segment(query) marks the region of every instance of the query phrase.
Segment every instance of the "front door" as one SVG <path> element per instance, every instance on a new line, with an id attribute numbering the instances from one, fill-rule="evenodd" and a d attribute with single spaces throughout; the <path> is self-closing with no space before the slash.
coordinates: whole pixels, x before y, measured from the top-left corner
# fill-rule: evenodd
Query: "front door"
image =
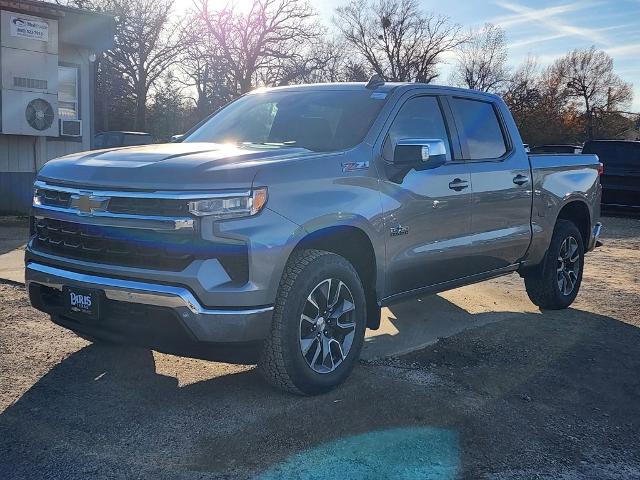
<path id="1" fill-rule="evenodd" d="M 465 276 L 468 272 L 466 255 L 471 251 L 468 237 L 470 232 L 472 187 L 467 165 L 457 159 L 441 102 L 436 96 L 415 96 L 403 103 L 390 126 L 382 147 L 382 157 L 388 162 L 393 156 L 393 144 L 400 139 L 419 138 L 444 140 L 447 150 L 447 163 L 436 168 L 421 170 L 411 169 L 399 177 L 389 174 L 388 169 L 382 168 L 381 192 L 384 215 L 384 227 L 387 235 L 386 250 L 386 297 Z"/>

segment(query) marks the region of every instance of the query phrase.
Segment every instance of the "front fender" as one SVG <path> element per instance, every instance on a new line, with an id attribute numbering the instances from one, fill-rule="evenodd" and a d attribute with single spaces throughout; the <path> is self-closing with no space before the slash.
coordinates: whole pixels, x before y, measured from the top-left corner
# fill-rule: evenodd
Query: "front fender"
<path id="1" fill-rule="evenodd" d="M 382 209 L 377 171 L 369 161 L 371 150 L 369 146 L 360 146 L 353 150 L 315 159 L 301 159 L 297 161 L 263 168 L 259 170 L 254 181 L 254 186 L 267 186 L 269 193 L 267 207 L 300 227 L 291 241 L 298 243 L 306 236 L 327 228 L 346 226 L 357 228 L 364 232 L 371 242 L 378 265 L 376 276 L 379 286 L 383 284 L 382 268 L 385 251 Z M 344 165 L 354 162 L 362 167 L 352 170 L 345 169 Z"/>

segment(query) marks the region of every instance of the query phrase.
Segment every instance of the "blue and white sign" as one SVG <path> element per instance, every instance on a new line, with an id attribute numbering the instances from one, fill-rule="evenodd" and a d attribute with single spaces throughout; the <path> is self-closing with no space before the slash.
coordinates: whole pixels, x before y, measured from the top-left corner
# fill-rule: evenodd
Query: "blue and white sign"
<path id="1" fill-rule="evenodd" d="M 46 42 L 49 42 L 49 24 L 43 19 L 35 19 L 26 17 L 10 15 L 10 32 L 11 36 L 24 38 Z"/>

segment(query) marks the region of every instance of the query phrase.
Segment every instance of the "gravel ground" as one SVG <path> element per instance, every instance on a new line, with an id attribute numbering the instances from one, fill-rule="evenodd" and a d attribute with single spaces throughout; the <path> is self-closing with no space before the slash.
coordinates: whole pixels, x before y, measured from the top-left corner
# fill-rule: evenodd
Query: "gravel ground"
<path id="1" fill-rule="evenodd" d="M 93 345 L 50 323 L 43 315 L 30 308 L 22 287 L 0 285 L 0 479 L 155 478 L 159 479 L 238 478 L 356 478 L 619 479 L 640 478 L 640 278 L 640 219 L 605 218 L 605 246 L 588 257 L 583 289 L 572 309 L 560 312 L 540 312 L 528 301 L 520 279 L 514 275 L 420 300 L 425 318 L 462 312 L 480 325 L 403 356 L 363 362 L 342 388 L 314 399 L 294 397 L 269 389 L 251 368 L 180 358 L 139 349 Z M 402 305 L 391 311 L 401 318 Z"/>

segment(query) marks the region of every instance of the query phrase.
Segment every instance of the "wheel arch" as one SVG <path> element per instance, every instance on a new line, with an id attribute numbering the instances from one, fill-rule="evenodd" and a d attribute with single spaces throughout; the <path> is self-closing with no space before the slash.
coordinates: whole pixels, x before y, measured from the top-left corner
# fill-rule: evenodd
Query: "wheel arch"
<path id="1" fill-rule="evenodd" d="M 575 224 L 579 230 L 583 241 L 584 247 L 586 249 L 589 243 L 591 232 L 591 213 L 587 203 L 583 200 L 574 198 L 563 205 L 556 218 L 556 225 L 558 220 L 568 220 Z"/>
<path id="2" fill-rule="evenodd" d="M 350 225 L 335 225 L 319 228 L 308 233 L 298 241 L 290 255 L 302 249 L 317 249 L 331 252 L 346 258 L 355 268 L 362 282 L 367 302 L 367 328 L 378 329 L 380 322 L 380 307 L 377 300 L 378 270 L 376 255 L 373 243 L 369 235 L 361 227 Z"/>

